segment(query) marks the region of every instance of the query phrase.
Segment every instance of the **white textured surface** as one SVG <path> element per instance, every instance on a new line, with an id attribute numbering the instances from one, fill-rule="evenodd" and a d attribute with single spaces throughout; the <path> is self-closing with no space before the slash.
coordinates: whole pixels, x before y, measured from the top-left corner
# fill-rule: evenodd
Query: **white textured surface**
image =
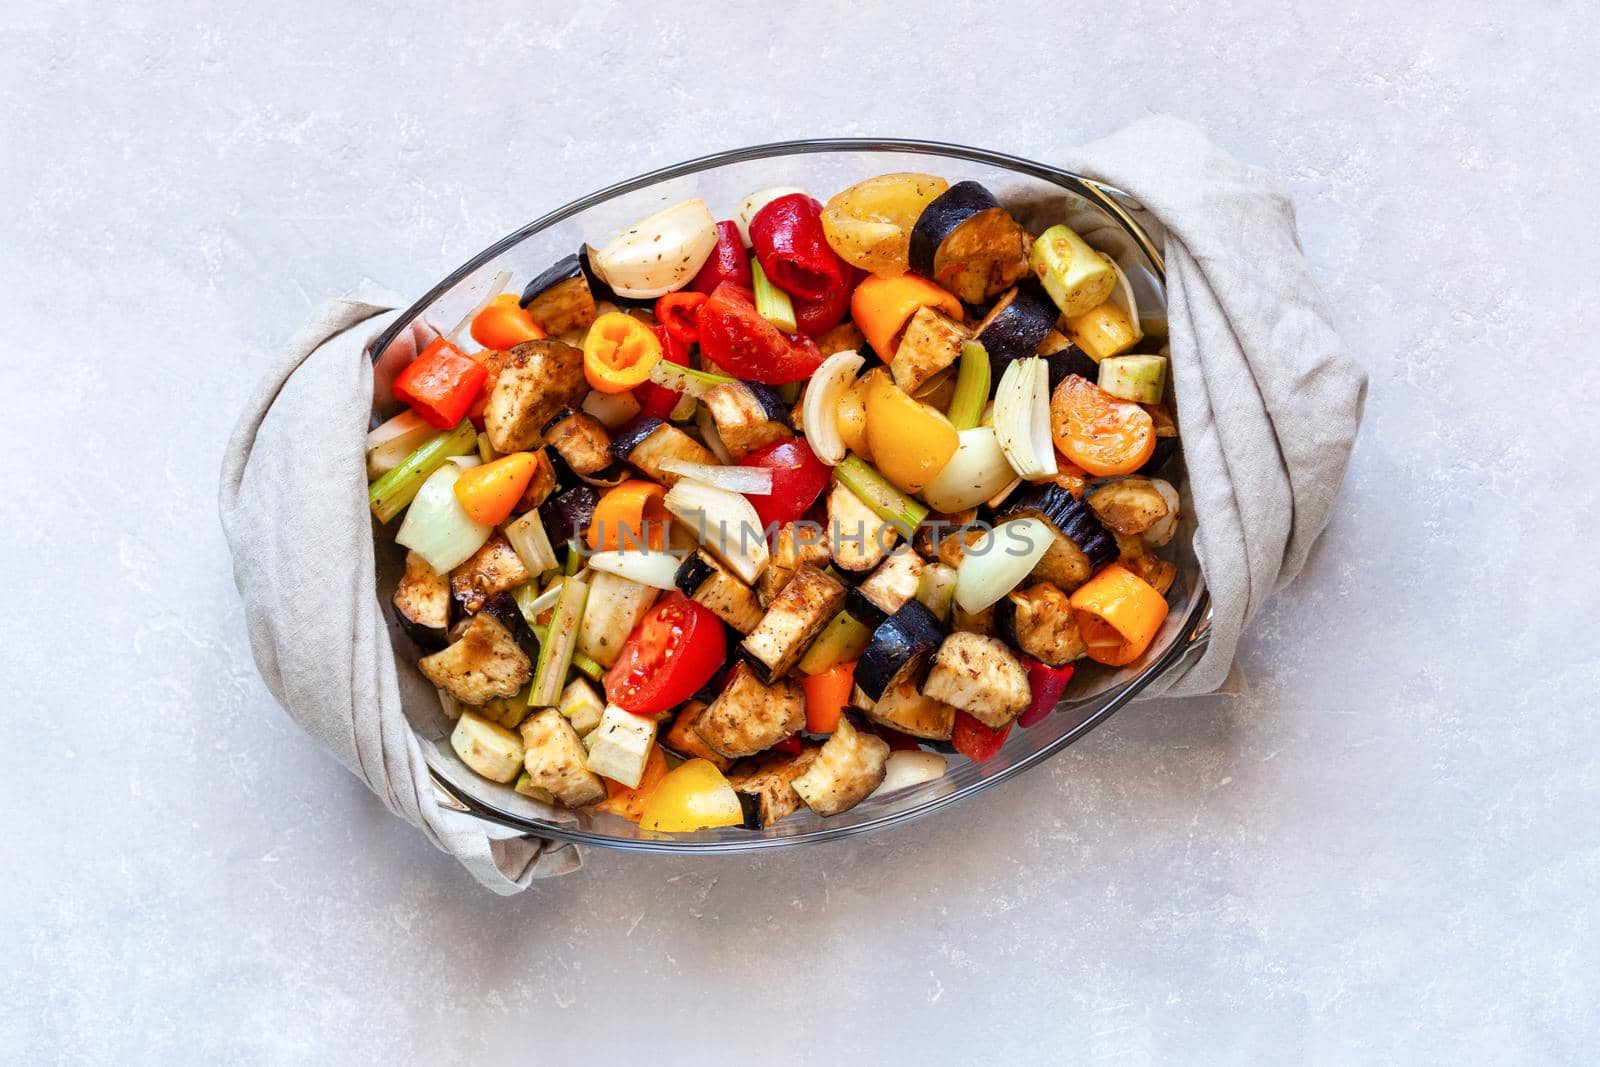
<path id="1" fill-rule="evenodd" d="M 1088 3 L 978 19 L 979 6 L 843 4 L 832 14 L 636 13 L 608 4 L 48 4 L 25 0 L 0 14 L 0 337 L 2 556 L 12 564 L 0 684 L 10 696 L 11 743 L 0 756 L 5 809 L 0 1047 L 26 1060 L 332 1059 L 669 1060 L 702 1048 L 828 1064 L 875 1047 L 884 1062 L 989 1062 L 1040 1054 L 1117 1062 L 1248 1061 L 1295 1049 L 1321 1061 L 1408 1058 L 1565 1062 L 1591 1057 L 1600 1038 L 1600 778 L 1595 564 L 1596 369 L 1595 14 L 1580 2 L 1422 9 L 1365 0 L 1285 16 L 1275 2 Z M 487 896 L 293 729 L 254 676 L 213 506 L 222 441 L 249 385 L 312 304 L 366 277 L 414 293 L 504 231 L 594 186 L 708 150 L 801 135 L 886 134 L 962 141 L 1038 157 L 1157 109 L 1188 117 L 1286 181 L 1338 321 L 1374 376 L 1367 421 L 1338 517 L 1300 584 L 1278 598 L 1247 641 L 1248 697 L 1135 706 L 1042 770 L 932 820 L 863 841 L 758 858 L 697 861 L 599 854 L 580 875 L 507 901 Z"/>

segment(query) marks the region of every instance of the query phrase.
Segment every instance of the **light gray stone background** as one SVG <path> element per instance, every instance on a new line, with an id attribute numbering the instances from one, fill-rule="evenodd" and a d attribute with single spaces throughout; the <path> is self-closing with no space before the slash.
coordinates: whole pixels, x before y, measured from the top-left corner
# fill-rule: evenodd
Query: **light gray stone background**
<path id="1" fill-rule="evenodd" d="M 8 1061 L 670 1062 L 703 1058 L 805 1063 L 1593 1061 L 1600 1036 L 1600 820 L 1597 816 L 1596 303 L 1597 18 L 1592 4 L 1178 2 L 684 6 L 482 3 L 13 3 L 0 8 L 0 554 L 7 568 L 0 685 L 8 698 L 0 923 L 0 1045 Z M 805 135 L 921 135 L 1041 158 L 1155 110 L 1186 116 L 1287 184 L 1337 322 L 1374 377 L 1367 420 L 1338 514 L 1300 583 L 1276 599 L 1245 644 L 1246 697 L 1134 706 L 1042 770 L 887 836 L 749 859 L 693 860 L 597 853 L 582 873 L 512 900 L 489 897 L 295 730 L 262 689 L 249 656 L 213 500 L 223 441 L 250 386 L 312 305 L 369 278 L 413 295 L 500 234 L 592 187 L 714 149 Z"/>

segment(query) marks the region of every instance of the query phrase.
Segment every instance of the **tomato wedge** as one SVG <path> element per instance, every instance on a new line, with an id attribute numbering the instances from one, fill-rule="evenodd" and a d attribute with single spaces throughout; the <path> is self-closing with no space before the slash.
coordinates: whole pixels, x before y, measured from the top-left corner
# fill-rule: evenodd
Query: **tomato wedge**
<path id="1" fill-rule="evenodd" d="M 724 281 L 699 312 L 700 343 L 702 354 L 729 374 L 744 380 L 776 385 L 805 380 L 819 368 L 825 357 L 809 338 L 790 338 L 761 316 L 755 309 L 753 294 L 748 290 Z"/>
<path id="2" fill-rule="evenodd" d="M 650 381 L 646 381 L 634 389 L 635 399 L 640 403 L 642 415 L 666 420 L 680 399 L 681 394 Z M 681 366 L 689 366 L 689 346 L 676 338 L 659 323 L 653 328 L 662 347 L 662 360 Z"/>
<path id="3" fill-rule="evenodd" d="M 745 494 L 755 509 L 764 528 L 775 523 L 780 526 L 804 516 L 831 479 L 830 468 L 818 459 L 802 437 L 772 442 L 748 454 L 740 461 L 742 465 L 771 470 L 773 486 L 770 494 Z"/>
<path id="4" fill-rule="evenodd" d="M 1055 444 L 1070 461 L 1091 475 L 1105 477 L 1129 474 L 1140 468 L 1153 454 L 1156 443 L 1153 419 L 1139 404 L 1116 399 L 1079 375 L 1068 375 L 1055 389 L 1050 402 L 1051 429 Z"/>
<path id="5" fill-rule="evenodd" d="M 707 608 L 674 591 L 657 604 L 637 626 L 624 645 L 616 663 L 605 676 L 604 685 L 608 700 L 625 710 L 640 715 L 652 714 L 677 706 L 703 687 L 721 668 L 727 655 L 722 621 Z"/>

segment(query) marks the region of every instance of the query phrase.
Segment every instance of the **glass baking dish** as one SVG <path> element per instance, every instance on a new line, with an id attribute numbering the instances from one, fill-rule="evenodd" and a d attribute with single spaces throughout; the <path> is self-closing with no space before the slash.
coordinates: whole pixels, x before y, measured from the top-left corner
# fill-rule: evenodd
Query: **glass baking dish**
<path id="1" fill-rule="evenodd" d="M 1147 334 L 1165 333 L 1165 297 L 1161 225 L 1127 195 L 1078 174 L 995 152 L 934 142 L 870 139 L 820 139 L 776 143 L 713 154 L 629 179 L 552 211 L 491 245 L 443 279 L 397 319 L 373 344 L 375 421 L 393 413 L 389 384 L 414 351 L 408 327 L 419 322 L 446 330 L 481 301 L 498 273 L 510 270 L 515 289 L 585 243 L 603 244 L 626 226 L 667 205 L 698 195 L 718 218 L 730 217 L 740 201 L 753 190 L 775 185 L 799 185 L 821 198 L 864 178 L 887 172 L 916 171 L 983 183 L 1034 234 L 1055 222 L 1066 222 L 1119 262 L 1135 291 Z M 444 802 L 504 828 L 497 835 L 519 832 L 601 847 L 675 853 L 738 852 L 826 841 L 886 828 L 930 813 L 1033 768 L 1093 729 L 1205 641 L 1209 604 L 1192 547 L 1193 528 L 1180 454 L 1164 472 L 1184 496 L 1184 520 L 1171 548 L 1179 573 L 1168 596 L 1172 609 L 1162 632 L 1142 659 L 1119 670 L 1083 664 L 1055 714 L 1030 729 L 1014 728 L 999 755 L 979 765 L 952 754 L 942 779 L 864 801 L 844 814 L 823 818 L 805 809 L 765 829 L 722 828 L 670 835 L 647 832 L 617 816 L 553 808 L 473 774 L 448 745 L 450 724 L 413 665 L 419 653 L 396 624 L 389 627 L 400 661 L 406 708 Z M 401 566 L 392 530 L 375 527 L 381 594 L 388 599 Z"/>

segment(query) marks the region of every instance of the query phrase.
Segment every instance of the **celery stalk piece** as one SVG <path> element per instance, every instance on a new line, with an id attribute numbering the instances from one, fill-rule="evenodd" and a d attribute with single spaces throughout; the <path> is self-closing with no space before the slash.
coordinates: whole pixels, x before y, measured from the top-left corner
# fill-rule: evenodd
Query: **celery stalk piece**
<path id="1" fill-rule="evenodd" d="M 908 539 L 928 514 L 928 508 L 902 492 L 890 483 L 873 467 L 852 454 L 835 468 L 839 480 L 886 522 L 896 524 Z"/>
<path id="2" fill-rule="evenodd" d="M 958 431 L 977 427 L 988 399 L 991 377 L 989 358 L 984 345 L 976 341 L 968 341 L 962 345 L 957 379 L 947 418 Z"/>
<path id="3" fill-rule="evenodd" d="M 776 287 L 768 278 L 758 262 L 752 257 L 750 264 L 754 285 L 754 302 L 758 314 L 784 333 L 793 334 L 798 331 L 793 304 L 789 295 Z"/>
<path id="4" fill-rule="evenodd" d="M 375 517 L 382 523 L 390 522 L 413 500 L 425 480 L 450 458 L 474 452 L 477 447 L 477 434 L 469 420 L 464 420 L 453 429 L 440 433 L 416 449 L 399 465 L 372 484 L 369 489 L 369 505 Z"/>
<path id="5" fill-rule="evenodd" d="M 872 632 L 845 609 L 835 615 L 807 651 L 799 664 L 799 670 L 807 676 L 821 673 L 840 663 L 859 658 L 870 642 Z"/>
<path id="6" fill-rule="evenodd" d="M 713 387 L 738 380 L 728 376 L 684 366 L 662 359 L 651 367 L 650 379 L 653 383 L 683 394 L 688 397 L 698 399 Z"/>
<path id="7" fill-rule="evenodd" d="M 574 650 L 572 656 L 572 666 L 592 679 L 599 680 L 606 671 L 605 667 L 580 651 Z M 530 624 L 530 629 L 542 644 L 547 638 L 549 627 Z"/>
<path id="8" fill-rule="evenodd" d="M 563 574 L 569 577 L 577 574 L 582 566 L 582 555 L 580 546 L 577 540 L 573 539 L 568 542 L 568 552 L 563 569 Z"/>
<path id="9" fill-rule="evenodd" d="M 558 705 L 572 661 L 588 593 L 588 585 L 575 577 L 562 583 L 561 592 L 549 627 L 541 642 L 540 655 L 528 699 L 529 707 L 554 707 Z"/>

